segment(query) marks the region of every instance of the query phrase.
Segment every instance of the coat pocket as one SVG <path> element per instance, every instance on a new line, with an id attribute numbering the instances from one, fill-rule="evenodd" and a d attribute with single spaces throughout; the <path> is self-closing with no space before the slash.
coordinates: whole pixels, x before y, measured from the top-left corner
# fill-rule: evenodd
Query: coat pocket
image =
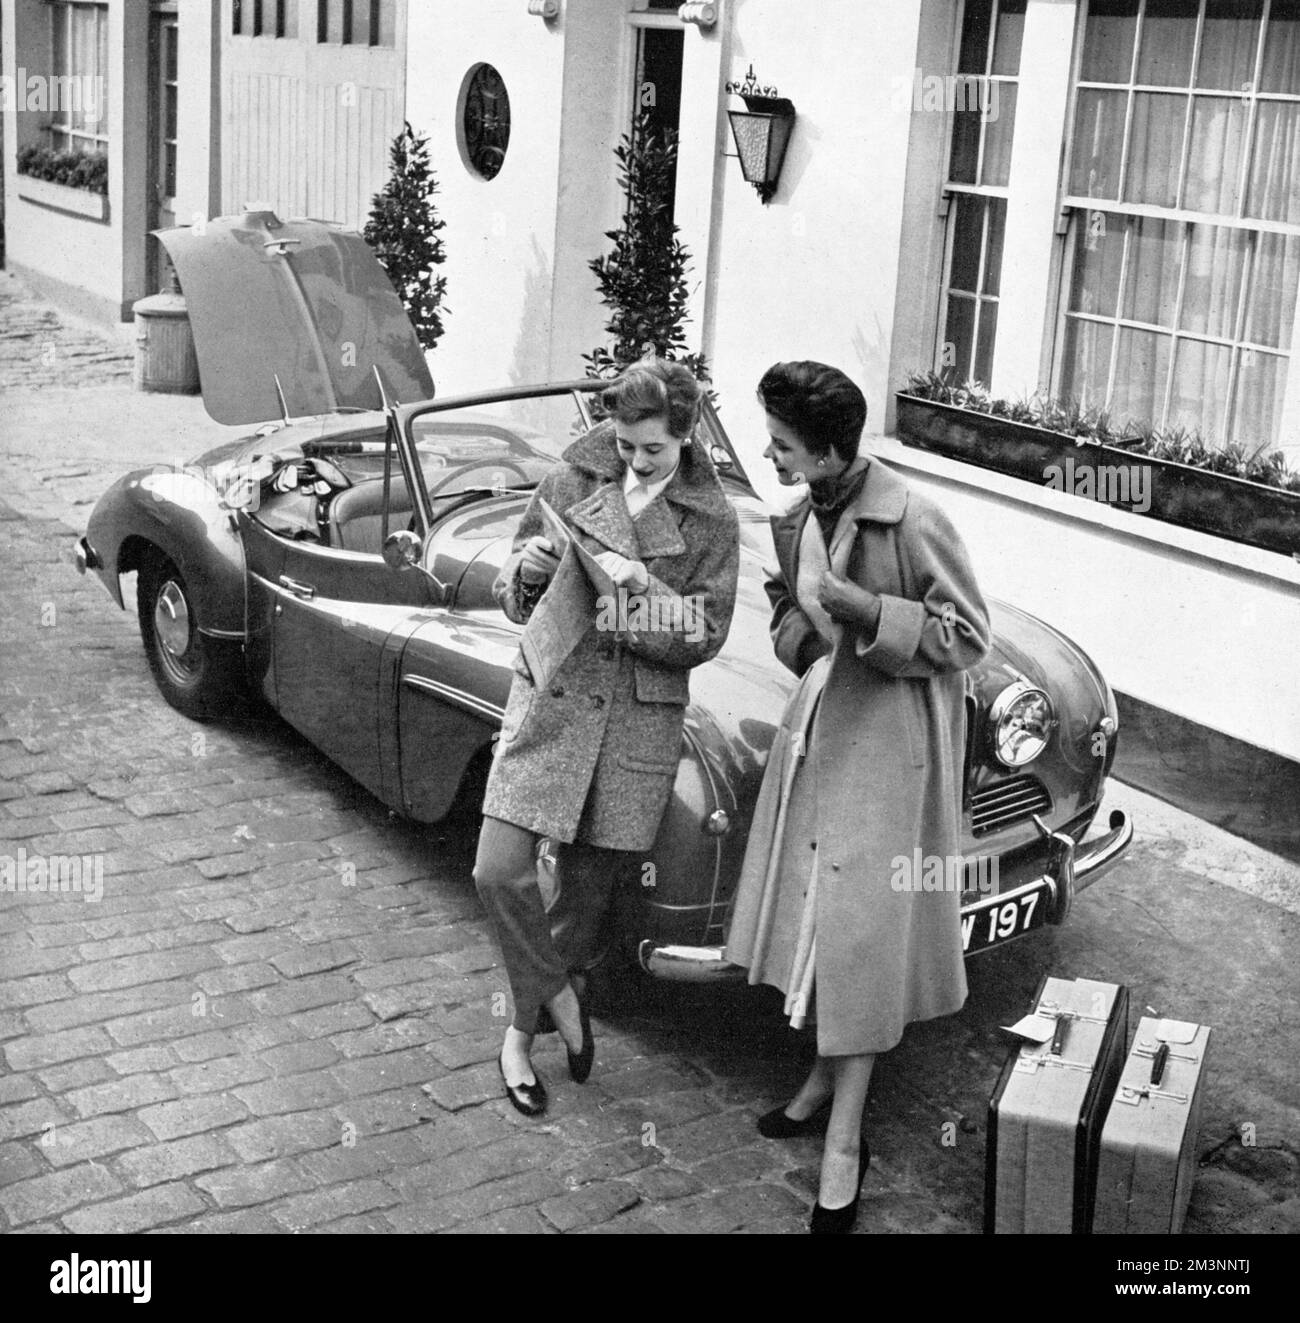
<path id="1" fill-rule="evenodd" d="M 678 760 L 667 761 L 625 753 L 620 753 L 617 758 L 618 766 L 622 769 L 630 771 L 662 775 L 675 775 L 678 769 Z"/>
<path id="2" fill-rule="evenodd" d="M 898 679 L 894 682 L 900 688 L 900 703 L 910 757 L 913 767 L 925 767 L 928 761 L 928 748 L 926 712 L 926 694 L 927 680 L 907 679 Z"/>
<path id="3" fill-rule="evenodd" d="M 647 703 L 671 703 L 685 705 L 689 700 L 689 683 L 687 675 L 684 671 L 674 668 L 655 666 L 638 659 L 635 665 L 635 689 L 637 700 Z"/>

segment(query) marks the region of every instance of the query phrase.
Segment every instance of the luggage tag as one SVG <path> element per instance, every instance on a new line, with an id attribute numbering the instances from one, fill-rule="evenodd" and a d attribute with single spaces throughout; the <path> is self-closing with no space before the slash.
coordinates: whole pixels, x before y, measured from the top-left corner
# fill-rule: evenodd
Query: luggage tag
<path id="1" fill-rule="evenodd" d="M 1021 1034 L 1040 1046 L 1051 1039 L 1047 1052 L 1028 1052 L 1023 1048 L 1013 1068 L 1024 1073 L 1033 1073 L 1045 1064 L 1092 1073 L 1096 1063 L 1070 1060 L 1062 1056 L 1069 1022 L 1076 1020 L 1105 1025 L 1110 1017 L 1085 1014 L 1063 1009 L 1055 1002 L 1044 999 L 1038 1006 L 1035 1012 L 1018 1023 L 1011 1032 L 1020 1032 L 1020 1026 L 1029 1024 L 1034 1032 Z M 1044 1027 L 1048 1030 L 1040 1039 L 1037 1035 Z"/>

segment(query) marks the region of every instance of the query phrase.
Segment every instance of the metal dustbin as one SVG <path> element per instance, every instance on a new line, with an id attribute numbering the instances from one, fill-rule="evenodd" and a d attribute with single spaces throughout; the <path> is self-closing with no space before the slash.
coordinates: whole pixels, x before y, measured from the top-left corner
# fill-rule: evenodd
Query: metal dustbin
<path id="1" fill-rule="evenodd" d="M 137 328 L 133 386 L 138 390 L 151 392 L 193 394 L 200 392 L 200 380 L 192 333 L 185 300 L 172 276 L 171 289 L 137 300 L 132 307 Z"/>

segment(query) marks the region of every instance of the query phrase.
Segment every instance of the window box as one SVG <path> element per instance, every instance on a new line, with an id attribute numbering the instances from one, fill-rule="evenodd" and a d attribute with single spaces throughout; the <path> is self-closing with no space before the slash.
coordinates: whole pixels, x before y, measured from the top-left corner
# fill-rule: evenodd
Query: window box
<path id="1" fill-rule="evenodd" d="M 19 173 L 17 177 L 18 193 L 21 198 L 64 212 L 78 215 L 104 222 L 108 217 L 108 198 L 103 194 L 25 175 Z"/>
<path id="2" fill-rule="evenodd" d="M 1280 553 L 1300 557 L 1300 494 L 1254 481 L 1140 453 L 1126 446 L 1110 445 L 975 410 L 897 392 L 897 436 L 902 443 L 1147 516 Z"/>

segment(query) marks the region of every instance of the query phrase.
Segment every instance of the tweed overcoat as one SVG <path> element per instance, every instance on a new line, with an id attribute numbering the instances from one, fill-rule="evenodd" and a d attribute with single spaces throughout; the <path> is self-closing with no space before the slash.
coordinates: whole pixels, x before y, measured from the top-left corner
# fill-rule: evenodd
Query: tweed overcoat
<path id="1" fill-rule="evenodd" d="M 987 611 L 958 534 L 942 511 L 878 460 L 871 459 L 862 490 L 838 521 L 829 550 L 830 569 L 880 597 L 878 627 L 851 621 L 836 629 L 832 647 L 817 628 L 816 582 L 828 556 L 808 501 L 772 522 L 777 566 L 768 578 L 773 640 L 778 659 L 799 675 L 830 649 L 814 669 L 825 682 L 805 744 L 791 735 L 792 714 L 809 709 L 797 690 L 778 733 L 753 823 L 728 943 L 728 958 L 750 967 L 750 981 L 786 986 L 806 894 L 813 876 L 814 970 L 818 1051 L 827 1056 L 886 1051 L 898 1042 L 908 1022 L 955 1012 L 966 997 L 958 892 L 898 890 L 898 858 L 960 855 L 965 728 L 965 670 L 985 655 L 991 638 Z M 782 763 L 795 771 L 780 832 L 777 828 L 781 796 L 776 780 Z"/>
<path id="2" fill-rule="evenodd" d="M 697 442 L 685 447 L 675 476 L 633 520 L 623 490 L 626 467 L 616 448 L 613 424 L 606 421 L 573 443 L 563 454 L 564 464 L 543 477 L 520 523 L 510 556 L 493 588 L 508 617 L 526 626 L 485 796 L 484 812 L 564 843 L 579 840 L 605 848 L 641 851 L 652 846 L 677 773 L 690 669 L 716 656 L 725 641 L 734 607 L 739 557 L 738 523 L 709 457 Z M 571 548 L 536 604 L 519 575 L 522 548 L 529 538 L 544 534 L 542 498 L 561 516 L 584 547 L 596 554 L 609 550 L 645 563 L 650 583 L 624 620 L 600 619 L 602 606 Z M 558 632 L 572 643 L 556 648 L 556 619 L 583 623 Z"/>

